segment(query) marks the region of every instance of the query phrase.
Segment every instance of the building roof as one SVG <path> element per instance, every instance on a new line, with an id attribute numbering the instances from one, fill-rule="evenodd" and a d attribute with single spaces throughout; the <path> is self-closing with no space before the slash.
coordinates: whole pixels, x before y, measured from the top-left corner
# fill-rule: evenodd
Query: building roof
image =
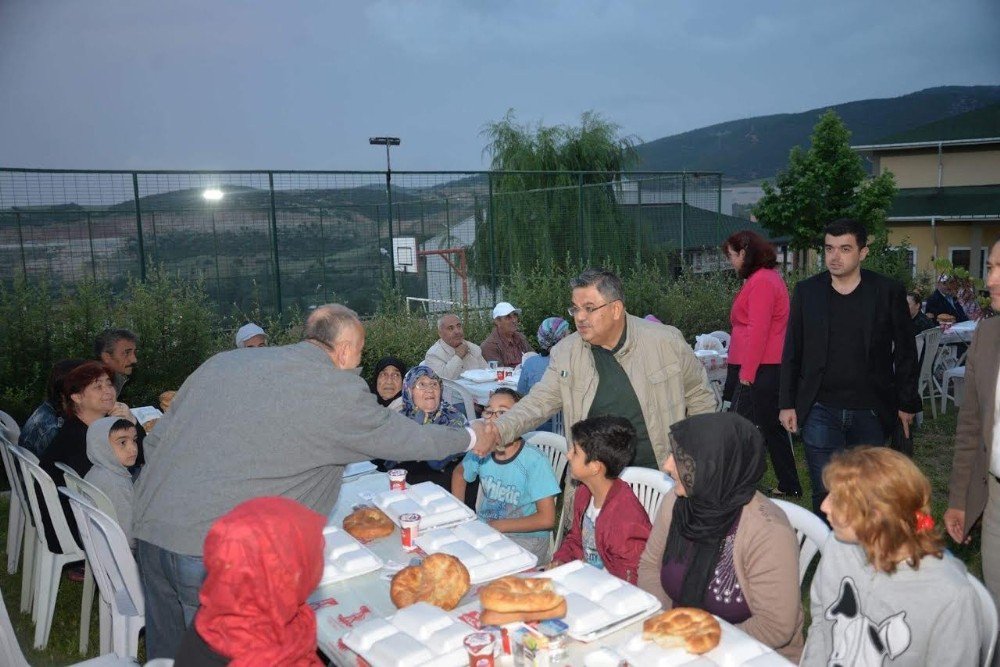
<path id="1" fill-rule="evenodd" d="M 692 205 L 676 203 L 643 204 L 640 211 L 638 206 L 629 204 L 622 207 L 627 215 L 636 216 L 641 214 L 640 225 L 649 241 L 653 243 L 679 249 L 682 245 L 681 240 L 681 224 L 683 211 L 683 245 L 685 249 L 704 247 L 718 247 L 728 236 L 737 231 L 749 229 L 774 242 L 782 241 L 773 237 L 759 224 L 748 219 L 722 214 Z"/>
<path id="2" fill-rule="evenodd" d="M 962 186 L 938 188 L 919 188 L 899 189 L 888 213 L 888 220 L 943 218 L 949 219 L 1000 218 L 1000 185 L 988 185 L 984 186 Z"/>
<path id="3" fill-rule="evenodd" d="M 885 137 L 871 144 L 854 146 L 854 150 L 867 151 L 901 150 L 930 147 L 940 144 L 969 145 L 988 143 L 1000 143 L 1000 103 L 935 121 L 906 131 Z"/>

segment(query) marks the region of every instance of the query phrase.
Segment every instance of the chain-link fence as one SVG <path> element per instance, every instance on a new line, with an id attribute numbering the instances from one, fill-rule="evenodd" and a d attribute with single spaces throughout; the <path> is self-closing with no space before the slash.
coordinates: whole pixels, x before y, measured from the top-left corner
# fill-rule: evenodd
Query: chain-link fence
<path id="1" fill-rule="evenodd" d="M 492 304 L 505 279 L 524 264 L 570 262 L 627 266 L 654 260 L 699 271 L 719 266 L 718 244 L 730 233 L 751 223 L 721 212 L 721 174 L 634 172 L 619 179 L 591 172 L 397 172 L 205 171 L 153 172 L 0 169 L 0 281 L 47 278 L 55 288 L 90 279 L 106 280 L 116 287 L 158 269 L 186 279 L 200 280 L 221 312 L 258 308 L 271 313 L 333 301 L 345 302 L 363 314 L 375 311 L 384 284 L 394 285 L 406 296 L 437 311 L 453 303 Z"/>

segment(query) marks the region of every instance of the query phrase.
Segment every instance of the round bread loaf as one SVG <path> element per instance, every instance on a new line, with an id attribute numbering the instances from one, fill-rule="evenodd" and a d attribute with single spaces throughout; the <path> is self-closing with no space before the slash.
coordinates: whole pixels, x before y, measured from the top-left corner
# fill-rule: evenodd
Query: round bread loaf
<path id="1" fill-rule="evenodd" d="M 552 609 L 565 602 L 564 598 L 556 592 L 551 580 L 547 578 L 521 578 L 514 575 L 500 578 L 481 589 L 479 595 L 483 609 L 499 612 L 535 612 Z"/>
<path id="2" fill-rule="evenodd" d="M 159 396 L 159 400 L 160 406 L 161 411 L 166 412 L 169 408 L 177 392 L 173 390 L 163 391 Z"/>
<path id="3" fill-rule="evenodd" d="M 673 648 L 682 647 L 692 654 L 703 654 L 713 649 L 719 644 L 721 637 L 721 628 L 717 619 L 711 614 L 703 610 L 694 608 L 679 607 L 646 619 L 643 624 L 643 639 L 654 642 L 665 648 Z"/>
<path id="4" fill-rule="evenodd" d="M 363 507 L 354 511 L 343 520 L 343 529 L 358 540 L 368 541 L 387 536 L 395 530 L 395 525 L 389 517 L 379 509 L 371 507 Z"/>
<path id="5" fill-rule="evenodd" d="M 470 587 L 470 576 L 466 567 L 456 557 L 443 553 L 436 553 L 426 557 L 420 565 L 409 566 L 402 569 L 393 576 L 390 586 L 390 597 L 396 608 L 403 608 L 418 602 L 427 602 L 446 610 L 453 610 Z"/>

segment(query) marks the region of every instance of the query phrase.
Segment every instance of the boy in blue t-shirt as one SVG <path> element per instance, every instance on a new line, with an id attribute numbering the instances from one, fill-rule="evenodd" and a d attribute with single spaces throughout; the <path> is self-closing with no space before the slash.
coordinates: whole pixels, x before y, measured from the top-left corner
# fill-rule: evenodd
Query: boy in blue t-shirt
<path id="1" fill-rule="evenodd" d="M 548 562 L 550 535 L 555 522 L 555 496 L 561 492 L 548 458 L 536 449 L 520 438 L 482 459 L 470 451 L 452 473 L 452 493 L 459 498 L 464 498 L 466 484 L 480 478 L 481 497 L 477 510 L 478 517 L 538 557 L 538 565 Z M 501 388 L 492 394 L 482 416 L 490 421 L 510 410 L 521 396 L 511 389 Z"/>

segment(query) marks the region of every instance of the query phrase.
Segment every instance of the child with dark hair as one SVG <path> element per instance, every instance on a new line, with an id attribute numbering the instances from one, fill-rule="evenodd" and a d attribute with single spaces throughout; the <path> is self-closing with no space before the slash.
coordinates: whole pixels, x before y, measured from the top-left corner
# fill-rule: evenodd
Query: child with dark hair
<path id="1" fill-rule="evenodd" d="M 561 491 L 548 459 L 536 448 L 519 438 L 481 459 L 470 451 L 453 472 L 451 489 L 456 498 L 464 498 L 467 484 L 480 479 L 481 498 L 477 505 L 477 514 L 480 519 L 536 555 L 540 564 L 547 563 L 551 530 L 555 522 L 555 496 Z M 484 418 L 491 421 L 510 410 L 522 396 L 517 391 L 501 387 L 493 393 L 483 413 Z"/>
<path id="2" fill-rule="evenodd" d="M 636 430 L 628 420 L 613 416 L 598 416 L 577 422 L 571 429 L 572 440 L 568 452 L 569 473 L 582 484 L 574 494 L 573 523 L 553 557 L 552 566 L 579 559 L 632 583 L 636 583 L 639 559 L 645 548 L 651 525 L 645 510 L 628 485 L 618 477 L 635 455 Z"/>
<path id="3" fill-rule="evenodd" d="M 137 427 L 128 420 L 115 417 L 106 417 L 93 422 L 87 429 L 87 456 L 93 465 L 83 478 L 102 491 L 107 496 L 115 510 L 116 518 L 128 539 L 130 546 L 135 547 L 132 531 L 133 481 L 129 468 L 135 464 L 138 454 Z"/>

